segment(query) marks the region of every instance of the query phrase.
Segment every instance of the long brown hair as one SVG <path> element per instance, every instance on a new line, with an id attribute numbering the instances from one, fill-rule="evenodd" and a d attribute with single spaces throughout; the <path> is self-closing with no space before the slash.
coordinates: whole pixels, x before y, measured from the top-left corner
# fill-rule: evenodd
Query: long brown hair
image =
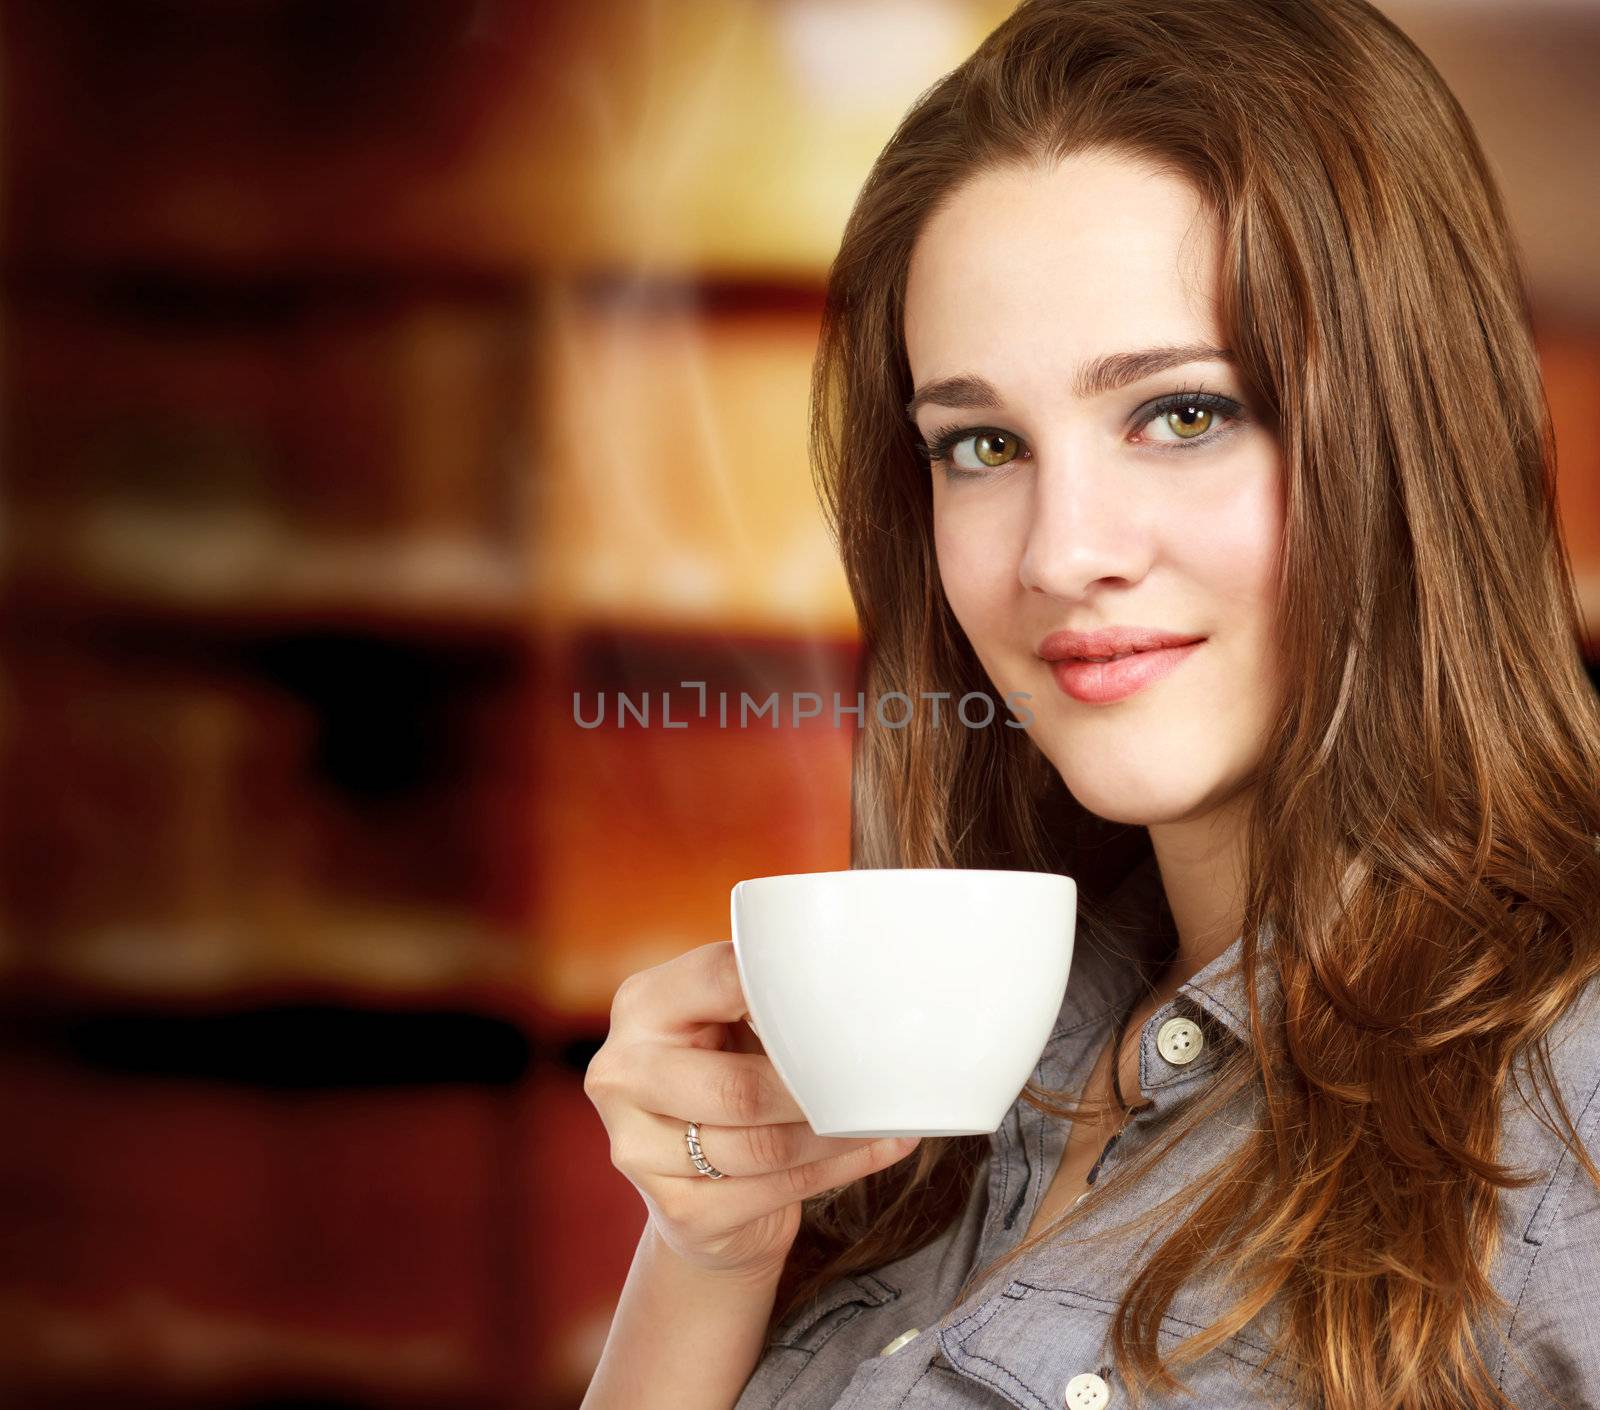
<path id="1" fill-rule="evenodd" d="M 1593 897 L 1600 894 L 1600 707 L 1582 665 L 1577 595 L 1554 507 L 1554 446 L 1520 269 L 1499 195 L 1467 116 L 1416 45 L 1365 0 L 1025 0 L 972 56 L 919 97 L 868 174 L 831 267 L 812 391 L 811 455 L 860 619 L 865 693 L 995 692 L 941 594 L 925 460 L 903 410 L 912 386 L 902 338 L 904 279 L 918 229 L 963 181 L 989 168 L 1038 166 L 1085 148 L 1112 148 L 1194 183 L 1225 240 L 1222 318 L 1240 372 L 1277 427 L 1287 477 L 1278 632 L 1288 689 L 1248 797 L 1244 964 L 1253 1036 L 1153 1159 L 1233 1094 L 1254 1083 L 1266 1117 L 1206 1196 L 1131 1280 L 1113 1324 L 1116 1360 L 1158 1383 L 1282 1298 L 1277 1352 L 1333 1410 L 1504 1406 L 1470 1333 L 1476 1317 L 1501 1305 L 1487 1275 L 1497 1244 L 1499 1193 L 1534 1179 L 1497 1160 L 1503 1097 L 1518 1055 L 1534 1055 L 1570 1146 L 1599 1185 L 1555 1084 L 1545 1035 L 1600 967 Z M 937 729 L 917 710 L 903 729 L 875 728 L 869 708 L 853 769 L 853 865 L 1038 868 L 1078 878 L 1081 926 L 1099 924 L 1108 891 L 1150 847 L 1145 830 L 1110 824 L 1078 805 L 1023 729 Z M 830 1281 L 915 1251 L 951 1224 L 969 1196 L 987 1137 L 925 1139 L 916 1157 L 808 1204 L 774 1309 L 774 1324 Z M 1202 1264 L 1232 1268 L 1239 1296 L 1216 1323 L 1161 1359 L 1155 1331 L 1177 1288 Z M 1258 1002 L 1256 934 L 1270 916 L 1281 1004 Z M 1029 1084 L 1023 1098 L 1058 1117 L 1091 1109 Z M 984 1274 L 1075 1225 L 1071 1209 Z"/>

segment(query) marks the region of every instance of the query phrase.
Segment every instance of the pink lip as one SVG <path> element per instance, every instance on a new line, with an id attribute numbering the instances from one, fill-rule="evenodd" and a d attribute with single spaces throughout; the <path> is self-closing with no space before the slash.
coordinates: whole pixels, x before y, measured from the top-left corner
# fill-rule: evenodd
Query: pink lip
<path id="1" fill-rule="evenodd" d="M 1182 646 L 1137 652 L 1118 660 L 1102 663 L 1066 659 L 1053 662 L 1051 668 L 1056 683 L 1069 696 L 1085 703 L 1107 703 L 1123 699 L 1172 672 L 1203 643 L 1196 641 Z"/>
<path id="2" fill-rule="evenodd" d="M 1084 703 L 1101 704 L 1121 700 L 1169 674 L 1186 660 L 1206 638 L 1156 629 L 1120 626 L 1089 632 L 1058 631 L 1044 638 L 1038 654 L 1050 664 L 1053 678 L 1064 693 Z M 1121 655 L 1122 659 L 1100 662 L 1080 659 L 1087 656 Z"/>
<path id="3" fill-rule="evenodd" d="M 1090 631 L 1061 630 L 1050 634 L 1038 645 L 1037 654 L 1048 661 L 1096 656 L 1110 656 L 1135 651 L 1150 651 L 1190 644 L 1204 639 L 1202 634 L 1176 632 L 1153 628 L 1124 625 L 1115 625 Z"/>

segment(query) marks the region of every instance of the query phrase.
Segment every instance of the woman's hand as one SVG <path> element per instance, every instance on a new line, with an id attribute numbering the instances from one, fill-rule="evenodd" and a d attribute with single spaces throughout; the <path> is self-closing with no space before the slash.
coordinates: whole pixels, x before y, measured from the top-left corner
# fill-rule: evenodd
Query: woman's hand
<path id="1" fill-rule="evenodd" d="M 798 1232 L 804 1198 L 847 1185 L 894 1162 L 913 1150 L 918 1140 L 817 1137 L 752 1031 L 741 1022 L 748 1012 L 730 941 L 706 944 L 625 979 L 614 996 L 608 1037 L 587 1067 L 584 1088 L 610 1135 L 612 1163 L 639 1189 L 658 1237 L 683 1260 L 712 1272 L 763 1277 L 780 1270 Z M 688 1121 L 698 1121 L 703 1157 L 726 1178 L 703 1177 L 691 1163 L 685 1138 Z"/>

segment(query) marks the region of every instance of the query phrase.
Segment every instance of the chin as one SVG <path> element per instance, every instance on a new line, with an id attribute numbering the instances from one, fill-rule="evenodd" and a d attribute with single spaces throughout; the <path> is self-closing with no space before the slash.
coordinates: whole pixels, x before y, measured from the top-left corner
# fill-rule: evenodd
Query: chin
<path id="1" fill-rule="evenodd" d="M 1147 758 L 1136 763 L 1128 758 L 1109 768 L 1104 759 L 1076 768 L 1071 761 L 1057 761 L 1057 770 L 1071 795 L 1087 810 L 1099 817 L 1117 824 L 1149 826 L 1180 822 L 1209 813 L 1230 790 L 1229 780 L 1222 775 L 1196 770 L 1193 757 L 1167 769 Z"/>
<path id="2" fill-rule="evenodd" d="M 1093 814 L 1111 823 L 1151 827 L 1182 822 L 1204 815 L 1213 806 L 1205 795 L 1190 795 L 1180 799 L 1170 797 L 1159 799 L 1109 791 L 1103 795 L 1069 789 L 1080 803 Z"/>

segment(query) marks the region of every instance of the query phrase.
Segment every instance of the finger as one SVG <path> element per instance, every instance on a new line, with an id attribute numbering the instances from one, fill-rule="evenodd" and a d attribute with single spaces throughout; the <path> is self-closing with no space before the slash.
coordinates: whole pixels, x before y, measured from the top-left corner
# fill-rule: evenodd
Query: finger
<path id="1" fill-rule="evenodd" d="M 692 1120 L 714 1125 L 753 1126 L 806 1120 L 804 1111 L 780 1079 L 769 1058 L 762 1055 L 659 1043 L 638 1043 L 618 1053 L 624 1068 L 619 1084 L 631 1103 L 644 1111 L 685 1122 Z"/>
<path id="2" fill-rule="evenodd" d="M 882 1138 L 856 1145 L 837 1154 L 763 1175 L 714 1180 L 692 1170 L 687 1181 L 671 1181 L 677 1197 L 697 1206 L 703 1200 L 705 1213 L 696 1218 L 714 1219 L 725 1227 L 736 1228 L 797 1202 L 851 1184 L 912 1154 L 920 1138 Z"/>
<path id="3" fill-rule="evenodd" d="M 619 990 L 613 1005 L 614 1028 L 617 1019 L 644 1035 L 654 1034 L 675 1039 L 713 1023 L 735 1024 L 750 1008 L 740 982 L 732 941 L 718 941 L 694 948 L 666 962 L 630 976 Z"/>
<path id="4" fill-rule="evenodd" d="M 817 1136 L 806 1121 L 745 1127 L 698 1124 L 698 1137 L 703 1158 L 726 1176 L 753 1177 L 823 1160 L 872 1143 L 874 1138 Z M 618 1143 L 631 1148 L 627 1161 L 630 1172 L 669 1176 L 697 1173 L 687 1147 L 687 1122 L 642 1111 L 636 1124 L 631 1124 Z"/>
<path id="5" fill-rule="evenodd" d="M 725 1031 L 724 1047 L 726 1050 L 765 1055 L 766 1051 L 750 1018 L 747 1014 L 742 1021 L 728 1026 Z"/>

